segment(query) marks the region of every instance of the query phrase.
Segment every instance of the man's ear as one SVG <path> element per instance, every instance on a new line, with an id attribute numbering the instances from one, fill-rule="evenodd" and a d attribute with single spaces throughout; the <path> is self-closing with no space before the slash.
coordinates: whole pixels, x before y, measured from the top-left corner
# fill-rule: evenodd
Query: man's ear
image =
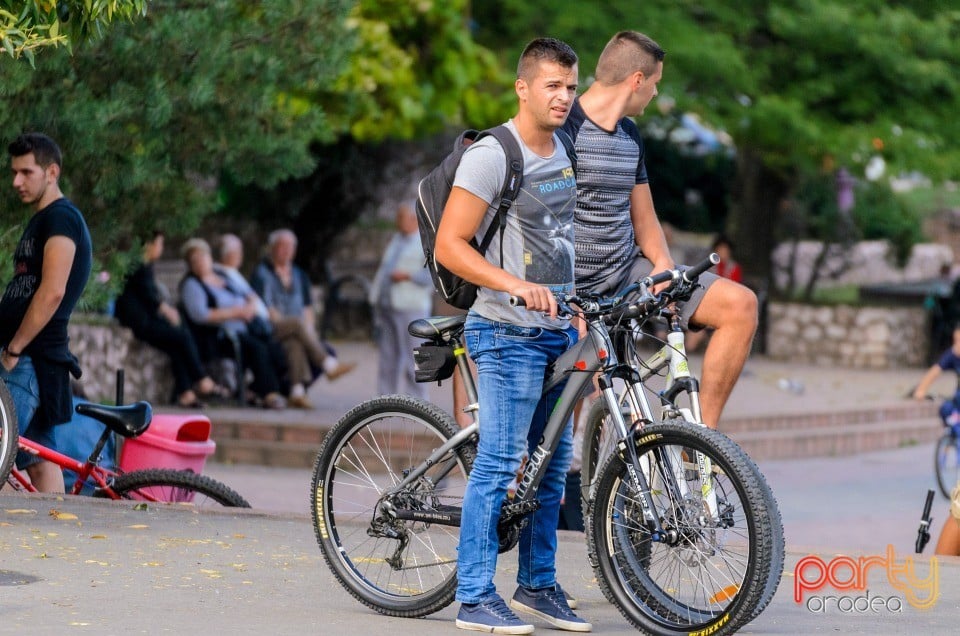
<path id="1" fill-rule="evenodd" d="M 527 85 L 526 81 L 518 77 L 515 82 L 515 89 L 516 93 L 521 100 L 525 100 L 527 96 L 528 85 Z"/>
<path id="2" fill-rule="evenodd" d="M 45 170 L 48 179 L 52 179 L 54 182 L 58 181 L 61 171 L 61 169 L 59 165 L 55 163 L 51 163 Z"/>
<path id="3" fill-rule="evenodd" d="M 642 71 L 638 70 L 633 73 L 631 77 L 633 90 L 637 90 L 643 83 L 646 77 Z"/>

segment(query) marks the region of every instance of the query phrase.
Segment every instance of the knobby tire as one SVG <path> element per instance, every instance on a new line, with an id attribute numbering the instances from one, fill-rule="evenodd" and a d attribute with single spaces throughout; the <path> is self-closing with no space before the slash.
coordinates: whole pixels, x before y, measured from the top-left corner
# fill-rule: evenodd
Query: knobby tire
<path id="1" fill-rule="evenodd" d="M 215 504 L 227 507 L 236 507 L 249 508 L 250 504 L 239 494 L 224 484 L 207 476 L 183 470 L 167 469 L 145 469 L 122 474 L 113 481 L 112 488 L 121 498 L 148 501 L 151 496 L 165 503 L 189 503 L 202 507 L 206 505 Z"/>
<path id="2" fill-rule="evenodd" d="M 657 516 L 665 529 L 674 529 L 679 539 L 672 543 L 658 541 L 652 537 L 624 461 L 619 454 L 610 455 L 598 474 L 587 532 L 589 556 L 603 593 L 632 625 L 651 634 L 672 635 L 696 633 L 731 634 L 760 614 L 774 596 L 782 574 L 785 549 L 781 517 L 775 499 L 757 467 L 735 443 L 716 431 L 675 420 L 651 425 L 636 433 L 634 441 L 644 474 L 648 476 Z M 690 461 L 699 451 L 712 461 L 712 483 L 718 496 L 715 516 L 708 514 L 695 464 Z M 665 468 L 669 457 L 680 457 L 679 467 Z"/>
<path id="3" fill-rule="evenodd" d="M 346 413 L 324 438 L 313 471 L 310 503 L 316 537 L 326 563 L 342 586 L 363 604 L 387 616 L 420 617 L 436 612 L 452 602 L 457 587 L 456 564 L 459 527 L 394 518 L 386 511 L 393 508 L 443 514 L 462 509 L 463 492 L 476 455 L 475 439 L 459 445 L 399 494 L 387 501 L 382 497 L 387 490 L 399 484 L 406 475 L 459 430 L 452 417 L 437 406 L 410 396 L 392 395 L 369 400 Z"/>

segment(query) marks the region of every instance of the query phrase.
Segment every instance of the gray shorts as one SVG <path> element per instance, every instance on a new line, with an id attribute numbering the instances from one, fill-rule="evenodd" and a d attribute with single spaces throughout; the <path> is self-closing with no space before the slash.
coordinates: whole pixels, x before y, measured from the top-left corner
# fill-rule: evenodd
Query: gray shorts
<path id="1" fill-rule="evenodd" d="M 612 294 L 647 276 L 652 272 L 653 263 L 638 252 L 629 268 L 625 269 L 619 278 L 612 277 L 603 283 L 588 290 L 579 290 L 599 294 Z M 681 326 L 685 329 L 700 330 L 701 326 L 697 325 L 691 326 L 689 322 L 690 318 L 699 306 L 708 288 L 720 277 L 714 273 L 708 271 L 701 274 L 699 278 L 699 285 L 694 291 L 690 299 L 682 303 L 678 303 L 679 314 L 681 319 Z"/>

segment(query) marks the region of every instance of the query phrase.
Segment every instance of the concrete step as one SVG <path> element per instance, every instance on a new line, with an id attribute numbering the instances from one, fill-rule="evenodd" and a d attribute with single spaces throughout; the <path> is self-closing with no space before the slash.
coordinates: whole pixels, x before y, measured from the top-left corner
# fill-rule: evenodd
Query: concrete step
<path id="1" fill-rule="evenodd" d="M 301 468 L 312 469 L 317 456 L 319 444 L 249 439 L 217 439 L 216 444 L 217 448 L 213 458 L 215 462 L 226 464 L 244 464 L 290 468 Z"/>
<path id="2" fill-rule="evenodd" d="M 722 430 L 741 445 L 754 460 L 801 458 L 846 455 L 918 444 L 932 444 L 942 433 L 934 403 L 907 403 L 874 409 L 838 410 L 829 412 L 732 418 L 723 421 Z M 251 420 L 243 421 L 238 417 L 213 417 L 213 437 L 218 445 L 214 460 L 224 463 L 311 468 L 324 436 L 333 424 L 332 417 L 319 417 L 310 421 L 282 422 L 275 417 L 268 421 Z"/>
<path id="3" fill-rule="evenodd" d="M 880 450 L 886 450 L 921 444 L 929 444 L 932 467 L 933 444 L 943 433 L 942 428 L 935 419 L 925 418 L 876 422 L 868 425 L 847 424 L 786 430 L 736 432 L 729 434 L 755 461 L 850 455 Z"/>
<path id="4" fill-rule="evenodd" d="M 728 417 L 722 418 L 720 428 L 732 437 L 741 432 L 767 432 L 777 430 L 789 431 L 810 429 L 858 426 L 871 426 L 885 422 L 893 422 L 907 420 L 925 420 L 932 426 L 938 426 L 940 421 L 937 413 L 939 405 L 932 402 L 918 402 L 904 400 L 902 404 L 885 405 L 869 408 L 862 408 L 779 415 Z M 811 397 L 811 407 L 816 408 L 815 403 Z"/>

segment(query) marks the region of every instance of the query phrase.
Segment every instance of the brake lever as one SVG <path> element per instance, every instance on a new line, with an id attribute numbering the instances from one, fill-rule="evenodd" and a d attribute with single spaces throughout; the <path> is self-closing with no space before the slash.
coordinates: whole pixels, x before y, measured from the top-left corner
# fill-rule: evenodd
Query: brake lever
<path id="1" fill-rule="evenodd" d="M 921 519 L 915 546 L 916 553 L 920 555 L 930 539 L 930 534 L 929 529 L 933 519 L 930 515 L 933 499 L 935 494 L 933 490 L 928 491 Z"/>

